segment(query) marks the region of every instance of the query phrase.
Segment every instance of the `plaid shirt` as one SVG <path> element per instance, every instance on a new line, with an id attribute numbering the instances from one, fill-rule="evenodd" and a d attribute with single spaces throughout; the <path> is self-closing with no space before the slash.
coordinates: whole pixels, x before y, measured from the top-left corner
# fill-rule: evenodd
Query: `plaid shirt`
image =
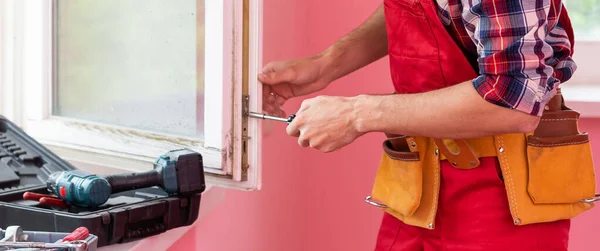
<path id="1" fill-rule="evenodd" d="M 438 15 L 456 42 L 466 51 L 478 59 L 479 75 L 473 82 L 477 91 L 485 100 L 498 105 L 515 109 L 533 115 L 541 115 L 547 102 L 553 97 L 559 84 L 568 80 L 577 68 L 570 56 L 571 46 L 566 32 L 557 21 L 560 13 L 561 0 L 436 0 L 438 7 Z"/>

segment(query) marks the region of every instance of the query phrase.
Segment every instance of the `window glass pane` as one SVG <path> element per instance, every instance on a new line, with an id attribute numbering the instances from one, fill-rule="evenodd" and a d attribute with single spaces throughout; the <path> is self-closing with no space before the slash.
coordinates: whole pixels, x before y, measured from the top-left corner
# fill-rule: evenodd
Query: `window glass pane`
<path id="1" fill-rule="evenodd" d="M 204 102 L 204 0 L 76 0 L 58 0 L 56 8 L 55 53 L 55 103 L 53 109 L 54 115 L 165 133 L 203 138 Z"/>
<path id="2" fill-rule="evenodd" d="M 566 5 L 576 34 L 576 38 L 579 40 L 596 40 L 600 41 L 600 0 L 569 0 L 564 4 Z"/>

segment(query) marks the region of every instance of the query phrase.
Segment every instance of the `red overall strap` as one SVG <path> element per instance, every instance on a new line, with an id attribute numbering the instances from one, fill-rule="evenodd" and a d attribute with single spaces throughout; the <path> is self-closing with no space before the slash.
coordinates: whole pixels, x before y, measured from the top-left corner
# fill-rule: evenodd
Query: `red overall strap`
<path id="1" fill-rule="evenodd" d="M 390 66 L 393 83 L 397 93 L 419 93 L 443 88 L 476 78 L 477 74 L 460 48 L 449 34 L 439 18 L 436 6 L 432 0 L 421 1 L 417 0 L 384 0 L 387 26 Z M 479 166 L 480 161 L 469 147 L 464 140 L 454 140 L 460 151 L 456 153 L 451 152 L 441 139 L 434 139 L 440 151 L 456 168 L 469 169 Z M 387 135 L 393 137 L 397 135 Z"/>
<path id="2" fill-rule="evenodd" d="M 376 247 L 376 251 L 453 250 L 489 251 L 496 250 L 526 251 L 539 250 L 567 250 L 569 220 L 520 226 L 515 226 L 510 212 L 505 184 L 499 175 L 499 165 L 496 157 L 485 157 L 480 159 L 480 166 L 470 170 L 459 170 L 453 167 L 446 161 L 440 161 L 438 177 L 433 173 L 422 174 L 429 179 L 439 179 L 439 196 L 431 195 L 434 199 L 439 201 L 438 207 L 429 213 L 436 213 L 435 229 L 426 229 L 409 225 L 389 214 L 385 214 L 380 230 Z M 434 0 L 384 0 L 388 38 L 390 69 L 394 87 L 397 93 L 418 93 L 442 88 L 476 78 L 477 74 L 459 47 L 449 34 L 439 18 Z M 565 12 L 560 15 L 560 23 L 572 39 L 572 29 Z"/>
<path id="3" fill-rule="evenodd" d="M 574 37 L 575 38 L 573 29 L 568 13 L 566 6 L 563 5 L 565 4 L 559 3 L 562 1 L 558 0 L 555 0 L 554 3 L 553 7 L 558 6 L 556 5 L 561 4 L 561 10 L 559 18 L 559 22 L 566 32 L 569 38 L 569 40 L 571 44 L 571 57 L 574 53 L 575 41 Z"/>
<path id="4" fill-rule="evenodd" d="M 388 46 L 391 75 L 396 93 L 419 93 L 443 88 L 476 78 L 477 74 L 459 46 L 450 35 L 440 20 L 434 0 L 385 0 L 386 27 L 388 32 Z M 440 139 L 435 139 L 436 144 L 444 156 L 454 165 L 459 168 L 466 169 L 477 167 L 480 163 L 478 159 L 468 147 L 464 141 L 457 140 L 456 142 L 460 149 L 459 153 L 452 153 Z M 569 36 L 572 46 L 574 45 L 573 32 L 566 10 L 561 4 L 557 11 L 562 11 L 559 16 L 559 22 Z M 560 94 L 548 104 L 553 107 L 561 107 L 562 101 Z M 554 0 L 549 11 L 554 12 L 561 2 L 560 0 Z M 393 138 L 398 135 L 387 135 Z"/>
<path id="5" fill-rule="evenodd" d="M 478 77 L 476 73 L 463 53 L 441 22 L 437 13 L 437 8 L 432 0 L 421 1 L 417 0 L 384 0 L 388 35 L 388 46 L 391 76 L 395 89 L 397 93 L 419 93 L 439 89 Z"/>
<path id="6" fill-rule="evenodd" d="M 396 93 L 413 93 L 424 92 L 439 89 L 476 78 L 477 74 L 460 48 L 452 38 L 439 18 L 434 0 L 384 0 L 386 19 L 386 25 L 388 33 L 388 46 L 391 76 Z M 558 21 L 567 33 L 572 47 L 570 53 L 573 54 L 575 43 L 573 29 L 566 9 L 560 0 L 553 0 L 553 4 L 549 11 L 553 11 L 559 6 L 560 15 Z"/>

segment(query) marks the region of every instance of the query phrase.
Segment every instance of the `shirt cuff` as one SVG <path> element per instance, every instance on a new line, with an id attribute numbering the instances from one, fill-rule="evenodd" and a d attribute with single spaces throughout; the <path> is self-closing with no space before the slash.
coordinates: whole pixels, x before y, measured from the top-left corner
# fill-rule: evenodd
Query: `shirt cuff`
<path id="1" fill-rule="evenodd" d="M 481 75 L 473 80 L 473 85 L 477 92 L 487 101 L 493 104 L 503 107 L 513 109 L 532 115 L 541 116 L 546 105 L 556 92 L 555 88 L 548 88 L 547 90 L 539 91 L 539 79 L 536 81 L 525 78 L 518 78 L 510 76 L 498 75 Z M 546 81 L 558 84 L 556 79 Z"/>

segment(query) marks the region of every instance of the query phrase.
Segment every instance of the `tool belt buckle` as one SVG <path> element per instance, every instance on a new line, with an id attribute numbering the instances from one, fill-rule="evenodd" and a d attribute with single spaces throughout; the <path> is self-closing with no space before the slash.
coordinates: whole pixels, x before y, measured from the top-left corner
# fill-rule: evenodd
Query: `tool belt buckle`
<path id="1" fill-rule="evenodd" d="M 474 153 L 471 148 L 465 140 L 453 140 L 458 147 L 459 151 L 455 153 L 450 150 L 446 144 L 442 139 L 434 139 L 434 141 L 437 146 L 439 150 L 454 167 L 460 169 L 471 169 L 476 167 L 480 165 L 479 159 Z"/>

